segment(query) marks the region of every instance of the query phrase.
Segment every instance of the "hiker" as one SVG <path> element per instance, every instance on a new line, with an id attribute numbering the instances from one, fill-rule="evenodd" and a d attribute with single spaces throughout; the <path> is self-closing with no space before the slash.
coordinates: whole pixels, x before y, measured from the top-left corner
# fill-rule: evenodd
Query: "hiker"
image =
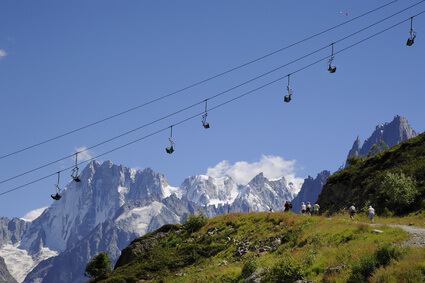
<path id="1" fill-rule="evenodd" d="M 304 202 L 302 202 L 302 204 L 300 208 L 301 210 L 301 214 L 304 215 L 306 214 L 306 206 Z"/>
<path id="2" fill-rule="evenodd" d="M 307 202 L 306 210 L 306 214 L 310 216 L 311 216 L 311 210 L 312 206 L 311 206 L 310 202 Z"/>
<path id="3" fill-rule="evenodd" d="M 284 205 L 284 212 L 289 212 L 292 207 L 292 203 L 291 205 L 287 200 L 286 203 Z"/>
<path id="4" fill-rule="evenodd" d="M 354 220 L 354 216 L 356 212 L 355 210 L 355 206 L 353 204 L 349 209 L 350 217 L 352 221 Z"/>
<path id="5" fill-rule="evenodd" d="M 320 207 L 318 203 L 315 203 L 313 206 L 313 212 L 315 215 L 319 215 L 319 211 Z"/>
<path id="6" fill-rule="evenodd" d="M 373 223 L 374 221 L 375 211 L 371 205 L 370 205 L 368 209 L 368 216 L 370 220 L 370 223 Z"/>

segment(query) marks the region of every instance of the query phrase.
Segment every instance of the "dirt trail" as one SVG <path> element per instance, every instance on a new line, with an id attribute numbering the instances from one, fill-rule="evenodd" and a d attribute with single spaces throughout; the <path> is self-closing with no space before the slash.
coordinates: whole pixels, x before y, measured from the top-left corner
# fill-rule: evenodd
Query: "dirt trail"
<path id="1" fill-rule="evenodd" d="M 398 228 L 400 228 L 404 230 L 412 235 L 412 238 L 409 239 L 405 241 L 402 245 L 403 246 L 425 246 L 425 228 L 420 228 L 412 226 L 393 224 L 387 224 L 386 226 Z M 369 224 L 372 226 L 384 226 L 381 224 Z"/>

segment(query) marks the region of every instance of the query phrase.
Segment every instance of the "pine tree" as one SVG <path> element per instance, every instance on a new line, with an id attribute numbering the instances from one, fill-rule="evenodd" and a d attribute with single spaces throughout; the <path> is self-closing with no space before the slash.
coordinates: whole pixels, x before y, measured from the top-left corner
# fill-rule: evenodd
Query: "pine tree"
<path id="1" fill-rule="evenodd" d="M 108 253 L 106 252 L 100 252 L 90 260 L 91 261 L 87 263 L 85 270 L 84 276 L 91 278 L 102 276 L 106 276 L 112 269 L 112 261 L 109 257 Z"/>

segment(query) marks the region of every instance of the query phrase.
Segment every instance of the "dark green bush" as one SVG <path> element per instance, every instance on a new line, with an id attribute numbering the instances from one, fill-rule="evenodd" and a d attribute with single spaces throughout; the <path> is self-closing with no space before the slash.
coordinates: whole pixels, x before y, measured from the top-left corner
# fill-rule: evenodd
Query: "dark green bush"
<path id="1" fill-rule="evenodd" d="M 251 255 L 245 260 L 244 265 L 242 269 L 242 272 L 241 277 L 244 279 L 248 277 L 258 268 L 256 259 L 254 255 Z"/>
<path id="2" fill-rule="evenodd" d="M 401 257 L 402 254 L 399 248 L 394 246 L 392 247 L 391 245 L 387 244 L 388 245 L 384 245 L 380 246 L 375 250 L 374 255 L 376 261 L 379 266 L 386 266 L 394 259 L 396 260 Z"/>
<path id="3" fill-rule="evenodd" d="M 197 215 L 193 214 L 188 215 L 186 220 L 184 220 L 183 224 L 183 228 L 185 229 L 191 233 L 195 232 L 199 230 L 204 226 L 205 226 L 208 221 L 208 219 L 205 214 L 205 213 L 202 209 L 198 209 L 198 213 Z"/>
<path id="4" fill-rule="evenodd" d="M 290 254 L 286 254 L 284 258 L 276 263 L 271 269 L 264 277 L 264 282 L 272 282 L 281 283 L 292 282 L 303 279 L 304 273 L 302 267 L 300 263 L 294 260 Z"/>
<path id="5" fill-rule="evenodd" d="M 360 156 L 353 154 L 346 159 L 348 160 L 346 160 L 349 165 L 354 165 L 360 162 L 366 161 L 365 160 L 364 156 L 360 155 Z"/>
<path id="6" fill-rule="evenodd" d="M 369 277 L 374 273 L 377 268 L 377 264 L 375 260 L 373 255 L 363 254 L 359 260 L 354 262 L 352 266 L 352 274 L 350 282 L 365 282 L 367 279 Z"/>
<path id="7" fill-rule="evenodd" d="M 101 277 L 106 277 L 108 273 L 112 270 L 112 261 L 109 257 L 108 253 L 106 252 L 100 252 L 91 259 L 87 264 L 85 270 L 84 276 L 91 278 L 98 277 L 103 276 Z"/>
<path id="8" fill-rule="evenodd" d="M 417 195 L 418 195 L 418 191 L 415 185 L 415 181 L 410 177 L 406 176 L 402 173 L 398 174 L 387 173 L 384 180 L 381 185 L 383 190 L 387 196 L 389 205 L 397 212 L 403 212 L 408 206 L 414 202 Z"/>
<path id="9" fill-rule="evenodd" d="M 281 239 L 281 242 L 282 244 L 289 243 L 291 247 L 293 247 L 297 245 L 299 237 L 300 237 L 299 231 L 293 230 L 289 230 L 284 234 L 283 235 Z"/>
<path id="10" fill-rule="evenodd" d="M 354 262 L 352 266 L 352 275 L 349 281 L 352 282 L 363 282 L 367 280 L 378 268 L 387 266 L 392 260 L 400 258 L 402 254 L 398 247 L 392 247 L 388 244 L 377 247 L 377 248 L 372 255 L 363 254 L 359 260 Z"/>

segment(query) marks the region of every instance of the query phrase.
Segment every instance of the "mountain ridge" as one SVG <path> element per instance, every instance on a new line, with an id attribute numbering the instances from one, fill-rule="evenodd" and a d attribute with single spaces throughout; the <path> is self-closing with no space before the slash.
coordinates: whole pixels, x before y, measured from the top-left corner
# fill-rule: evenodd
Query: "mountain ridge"
<path id="1" fill-rule="evenodd" d="M 83 277 L 85 265 L 97 252 L 107 250 L 114 262 L 118 259 L 120 252 L 133 239 L 169 223 L 179 224 L 182 218 L 200 208 L 210 217 L 227 212 L 258 211 L 268 210 L 270 206 L 283 210 L 283 203 L 293 198 L 296 187 L 282 178 L 270 182 L 261 172 L 246 185 L 236 184 L 230 176 L 218 178 L 202 175 L 185 178 L 180 187 L 172 187 L 163 175 L 155 172 L 150 168 L 136 170 L 107 161 L 102 162 L 92 161 L 80 173 L 81 182 L 70 181 L 63 191 L 62 198 L 43 211 L 41 215 L 31 222 L 23 222 L 29 225 L 21 231 L 22 235 L 14 242 L 20 246 L 15 247 L 16 251 L 26 252 L 33 261 L 31 265 L 37 265 L 26 276 L 24 282 L 82 282 L 87 279 Z M 11 235 L 5 240 L 11 242 Z M 28 262 L 21 262 L 28 267 Z M 62 270 L 59 275 L 55 270 Z"/>
<path id="2" fill-rule="evenodd" d="M 71 181 L 64 189 L 62 199 L 54 203 L 32 222 L 25 222 L 4 220 L 0 228 L 7 232 L 3 238 L 3 243 L 18 245 L 17 250 L 27 252 L 37 266 L 28 274 L 24 282 L 82 282 L 86 279 L 83 276 L 85 263 L 98 252 L 106 248 L 115 262 L 123 248 L 134 238 L 159 228 L 166 223 L 178 224 L 185 215 L 194 213 L 201 207 L 209 217 L 228 212 L 276 211 L 283 210 L 283 204 L 288 201 L 300 202 L 303 197 L 314 203 L 314 195 L 318 195 L 330 171 L 323 171 L 314 179 L 310 176 L 306 179 L 299 192 L 296 186 L 283 177 L 275 180 L 268 179 L 260 172 L 245 185 L 237 184 L 229 175 L 219 178 L 203 175 L 187 177 L 179 187 L 171 187 L 164 175 L 154 172 L 149 166 L 141 171 L 114 164 L 109 161 L 102 162 L 92 161 L 83 170 L 79 176 L 82 182 L 78 183 Z M 61 275 L 54 271 L 60 269 L 65 270 Z M 403 117 L 397 116 L 400 121 L 407 121 Z M 11 223 L 11 228 L 5 228 L 6 223 Z M 108 243 L 107 247 L 100 242 Z M 2 238 L 0 238 L 0 248 L 2 243 Z"/>
<path id="3" fill-rule="evenodd" d="M 366 211 L 368 206 L 372 205 L 379 214 L 389 215 L 401 212 L 391 202 L 390 197 L 382 185 L 387 175 L 392 174 L 396 176 L 406 176 L 414 181 L 414 185 L 418 192 L 415 197 L 413 202 L 408 206 L 404 207 L 402 213 L 407 213 L 416 211 L 423 208 L 422 201 L 425 197 L 425 132 L 415 137 L 410 139 L 396 145 L 381 153 L 353 164 L 338 172 L 329 177 L 318 199 L 319 203 L 323 209 L 327 210 L 331 213 L 339 211 L 350 206 L 354 203 L 359 211 Z"/>

